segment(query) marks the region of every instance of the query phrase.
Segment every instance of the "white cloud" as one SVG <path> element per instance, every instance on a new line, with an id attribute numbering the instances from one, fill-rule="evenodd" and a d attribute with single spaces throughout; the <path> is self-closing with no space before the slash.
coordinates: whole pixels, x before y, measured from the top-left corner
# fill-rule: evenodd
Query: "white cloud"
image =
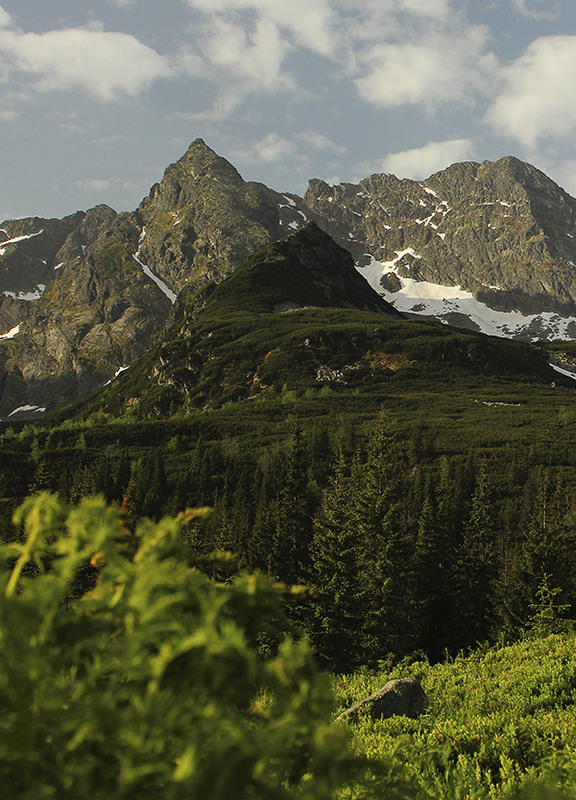
<path id="1" fill-rule="evenodd" d="M 490 89 L 497 61 L 487 48 L 487 28 L 469 24 L 463 12 L 458 11 L 446 0 L 379 0 L 375 2 L 363 0 L 186 0 L 189 6 L 203 14 L 203 24 L 195 28 L 196 50 L 189 48 L 181 63 L 191 74 L 217 83 L 226 77 L 238 87 L 238 102 L 230 104 L 229 87 L 218 93 L 225 95 L 202 117 L 213 120 L 222 119 L 249 95 L 257 91 L 276 92 L 296 89 L 295 78 L 288 70 L 288 57 L 302 47 L 328 59 L 333 72 L 352 77 L 361 99 L 377 107 L 388 108 L 410 104 L 424 104 L 430 112 L 443 103 L 471 103 Z M 202 67 L 198 62 L 197 52 L 202 54 Z"/>
<path id="2" fill-rule="evenodd" d="M 75 181 L 75 186 L 87 192 L 99 194 L 120 190 L 132 192 L 136 190 L 146 189 L 146 183 L 141 181 L 139 182 L 113 177 L 108 179 L 94 178 L 88 178 L 80 179 Z"/>
<path id="3" fill-rule="evenodd" d="M 535 147 L 538 141 L 548 136 L 554 139 L 570 138 L 574 140 L 576 133 L 576 36 L 561 35 L 540 38 L 533 41 L 519 58 L 503 70 L 503 85 L 496 99 L 486 114 L 486 119 L 495 130 L 516 140 L 526 147 Z"/>
<path id="4" fill-rule="evenodd" d="M 413 14 L 425 17 L 439 19 L 445 19 L 451 12 L 449 4 L 444 0 L 427 0 L 423 3 L 422 0 L 400 0 L 403 9 Z"/>
<path id="5" fill-rule="evenodd" d="M 556 14 L 555 10 L 550 7 L 549 0 L 513 0 L 513 3 L 519 13 L 525 16 L 537 19 L 550 20 L 555 18 Z"/>
<path id="6" fill-rule="evenodd" d="M 464 138 L 437 142 L 430 142 L 422 147 L 390 154 L 379 162 L 378 171 L 394 174 L 402 178 L 411 178 L 415 180 L 423 179 L 453 163 L 473 159 L 475 152 L 473 141 Z"/>
<path id="7" fill-rule="evenodd" d="M 296 3 L 292 0 L 187 0 L 189 5 L 209 14 L 221 15 L 227 12 L 249 11 L 256 14 L 259 21 L 268 21 L 290 33 L 294 42 L 322 55 L 330 55 L 334 52 L 333 13 L 329 0 L 302 0 Z"/>
<path id="8" fill-rule="evenodd" d="M 175 112 L 174 117 L 193 122 L 219 122 L 229 117 L 234 110 L 240 105 L 245 98 L 245 94 L 235 87 L 234 89 L 221 91 L 215 98 L 210 108 L 197 112 L 193 111 L 187 112 Z"/>
<path id="9" fill-rule="evenodd" d="M 110 180 L 102 179 L 82 179 L 76 181 L 76 186 L 83 189 L 90 191 L 99 193 L 107 191 L 110 187 L 112 182 Z"/>
<path id="10" fill-rule="evenodd" d="M 11 23 L 11 17 L 9 13 L 0 5 L 0 28 L 8 27 Z"/>
<path id="11" fill-rule="evenodd" d="M 258 154 L 260 160 L 268 162 L 276 161 L 291 155 L 295 152 L 295 148 L 294 144 L 275 133 L 271 133 L 255 145 L 255 149 Z"/>
<path id="12" fill-rule="evenodd" d="M 287 139 L 274 132 L 268 134 L 260 140 L 243 149 L 232 151 L 231 156 L 247 163 L 271 163 L 280 161 L 284 159 L 290 159 L 292 165 L 297 165 L 300 169 L 306 167 L 309 161 L 308 154 L 312 152 L 318 152 L 342 154 L 348 152 L 346 148 L 339 145 L 323 134 L 312 130 L 295 133 L 292 140 Z"/>
<path id="13" fill-rule="evenodd" d="M 359 65 L 365 74 L 353 81 L 362 99 L 377 107 L 388 108 L 412 104 L 425 105 L 430 112 L 443 103 L 471 103 L 477 95 L 487 91 L 492 82 L 497 60 L 486 48 L 486 30 L 480 26 L 472 26 L 460 31 L 429 32 L 410 42 L 400 41 L 373 45 L 359 61 Z"/>
<path id="14" fill-rule="evenodd" d="M 236 150 L 232 154 L 233 157 L 248 163 L 254 163 L 263 162 L 272 163 L 288 157 L 295 157 L 297 150 L 295 144 L 273 132 L 268 134 L 262 139 L 254 143 L 249 148 Z"/>
<path id="15" fill-rule="evenodd" d="M 83 90 L 102 102 L 116 100 L 123 96 L 136 96 L 158 78 L 167 77 L 171 74 L 171 67 L 165 58 L 132 36 L 123 33 L 81 29 L 62 29 L 39 34 L 0 30 L 0 65 L 7 74 L 21 73 L 32 78 L 32 88 L 41 92 L 72 89 Z"/>
<path id="16" fill-rule="evenodd" d="M 282 39 L 276 25 L 268 19 L 258 19 L 251 32 L 237 22 L 217 17 L 212 20 L 206 29 L 201 47 L 205 58 L 212 66 L 235 81 L 247 81 L 252 85 L 267 90 L 287 89 L 293 86 L 292 79 L 281 71 L 282 62 L 287 51 L 287 44 Z"/>
<path id="17" fill-rule="evenodd" d="M 321 152 L 329 151 L 338 154 L 343 154 L 347 152 L 347 148 L 336 143 L 326 136 L 316 131 L 308 130 L 296 135 L 296 137 L 303 146 L 309 149 Z"/>

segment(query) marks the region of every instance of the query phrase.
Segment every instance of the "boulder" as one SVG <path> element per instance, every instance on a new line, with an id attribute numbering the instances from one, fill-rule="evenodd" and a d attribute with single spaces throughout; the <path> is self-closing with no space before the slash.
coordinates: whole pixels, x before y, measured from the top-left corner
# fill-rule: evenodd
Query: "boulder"
<path id="1" fill-rule="evenodd" d="M 385 719 L 395 715 L 401 715 L 416 719 L 424 711 L 428 704 L 428 699 L 419 682 L 412 678 L 399 678 L 391 681 L 368 697 L 360 701 L 339 715 L 338 720 L 345 720 L 357 721 L 360 709 L 367 707 L 367 713 L 374 719 Z"/>

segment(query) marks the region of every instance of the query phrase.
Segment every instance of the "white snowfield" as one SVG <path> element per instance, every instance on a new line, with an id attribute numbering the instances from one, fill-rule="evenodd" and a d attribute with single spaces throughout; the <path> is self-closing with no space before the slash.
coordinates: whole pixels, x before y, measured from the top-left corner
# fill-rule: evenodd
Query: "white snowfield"
<path id="1" fill-rule="evenodd" d="M 25 412 L 29 412 L 42 413 L 46 411 L 46 407 L 42 407 L 34 405 L 27 404 L 19 407 L 13 410 L 8 416 L 8 418 L 18 413 Z"/>
<path id="2" fill-rule="evenodd" d="M 20 329 L 20 324 L 18 324 L 10 330 L 4 334 L 0 334 L 0 339 L 9 339 L 13 338 L 19 333 Z"/>
<path id="3" fill-rule="evenodd" d="M 143 271 L 160 289 L 166 296 L 172 304 L 174 304 L 177 296 L 168 286 L 165 282 L 156 275 L 153 272 L 149 267 L 140 260 L 140 254 L 142 242 L 144 241 L 146 234 L 146 228 L 143 226 L 139 239 L 139 246 L 137 252 L 133 254 L 134 260 L 139 264 Z"/>
<path id="4" fill-rule="evenodd" d="M 559 373 L 576 381 L 576 373 L 572 372 L 560 367 L 557 365 L 549 362 L 549 364 L 553 369 Z"/>
<path id="5" fill-rule="evenodd" d="M 20 292 L 16 293 L 8 290 L 5 290 L 2 294 L 7 297 L 11 297 L 13 299 L 21 301 L 35 301 L 39 300 L 42 296 L 46 288 L 46 284 L 38 284 L 36 288 L 33 292 Z"/>
<path id="6" fill-rule="evenodd" d="M 118 368 L 113 377 L 104 384 L 103 385 L 103 386 L 107 386 L 111 384 L 113 380 L 115 380 L 122 372 L 127 370 L 130 366 L 123 366 L 119 368 Z"/>
<path id="7" fill-rule="evenodd" d="M 43 233 L 43 228 L 41 230 L 35 233 L 11 238 L 0 243 L 0 256 L 6 252 L 6 245 L 18 243 L 18 242 L 32 238 L 39 235 Z"/>
<path id="8" fill-rule="evenodd" d="M 422 258 L 412 248 L 396 251 L 396 258 L 384 262 L 376 260 L 372 254 L 366 254 L 372 260 L 365 266 L 357 266 L 358 271 L 378 293 L 399 311 L 403 312 L 435 317 L 445 323 L 453 323 L 453 314 L 464 314 L 481 332 L 505 338 L 515 337 L 524 332 L 529 333 L 529 337 L 533 342 L 543 338 L 576 340 L 576 317 L 562 317 L 553 312 L 543 312 L 539 314 L 525 315 L 518 311 L 505 312 L 492 309 L 475 298 L 472 293 L 459 286 L 446 286 L 404 277 L 399 274 L 400 263 L 406 255 L 416 259 Z M 394 274 L 402 287 L 396 292 L 387 291 L 380 282 L 384 276 Z M 405 260 L 404 266 L 410 268 L 410 260 Z"/>

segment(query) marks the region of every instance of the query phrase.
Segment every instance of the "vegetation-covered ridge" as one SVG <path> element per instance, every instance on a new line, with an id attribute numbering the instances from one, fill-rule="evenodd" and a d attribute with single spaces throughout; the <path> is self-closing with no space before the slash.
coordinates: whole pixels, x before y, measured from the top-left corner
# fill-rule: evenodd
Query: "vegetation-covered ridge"
<path id="1" fill-rule="evenodd" d="M 201 797 L 205 800 L 292 798 L 306 799 L 487 800 L 571 800 L 576 789 L 576 731 L 574 710 L 576 687 L 576 638 L 573 632 L 546 635 L 554 618 L 542 613 L 529 641 L 432 666 L 421 661 L 334 678 L 332 693 L 310 650 L 281 608 L 302 594 L 254 573 L 223 581 L 231 563 L 225 553 L 199 554 L 189 527 L 207 514 L 207 509 L 189 510 L 177 517 L 131 524 L 122 508 L 106 505 L 102 498 L 87 498 L 72 508 L 46 492 L 27 501 L 14 516 L 20 532 L 17 542 L 0 545 L 0 601 L 2 612 L 0 691 L 0 765 L 6 797 L 118 800 Z M 419 678 L 430 700 L 426 713 L 416 720 L 398 716 L 376 723 L 361 715 L 352 732 L 346 724 L 332 722 L 339 710 L 398 674 Z"/>
<path id="2" fill-rule="evenodd" d="M 384 301 L 354 269 L 351 256 L 312 223 L 282 241 L 268 245 L 245 260 L 229 278 L 190 297 L 183 293 L 176 307 L 177 318 L 157 345 L 105 389 L 61 416 L 85 417 L 97 411 L 129 419 L 174 415 L 219 407 L 225 403 L 260 400 L 277 395 L 284 387 L 301 395 L 330 384 L 345 392 L 364 393 L 367 404 L 373 405 L 377 392 L 397 392 L 407 378 L 429 388 L 450 378 L 455 384 L 466 376 L 489 376 L 534 384 L 572 382 L 551 369 L 545 349 L 444 326 L 434 321 L 406 320 Z"/>

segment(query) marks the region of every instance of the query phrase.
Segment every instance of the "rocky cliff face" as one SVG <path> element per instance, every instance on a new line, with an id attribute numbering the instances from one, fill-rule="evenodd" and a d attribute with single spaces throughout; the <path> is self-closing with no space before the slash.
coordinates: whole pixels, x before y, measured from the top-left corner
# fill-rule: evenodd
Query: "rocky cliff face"
<path id="1" fill-rule="evenodd" d="M 456 164 L 422 182 L 400 180 L 392 175 L 374 175 L 356 185 L 330 186 L 320 181 L 311 181 L 304 200 L 314 216 L 325 229 L 353 253 L 361 270 L 371 264 L 372 285 L 377 286 L 390 301 L 403 287 L 403 279 L 447 287 L 460 287 L 491 308 L 501 311 L 518 311 L 529 316 L 551 311 L 566 318 L 576 314 L 576 201 L 538 170 L 511 157 L 494 162 Z M 523 330 L 525 338 L 532 338 L 532 332 Z M 422 311 L 415 302 L 414 312 Z M 576 337 L 576 326 L 570 338 Z"/>
<path id="2" fill-rule="evenodd" d="M 166 324 L 178 293 L 187 295 L 232 273 L 245 257 L 313 220 L 352 254 L 358 270 L 384 298 L 403 311 L 435 316 L 451 323 L 511 336 L 576 338 L 576 241 L 576 201 L 538 170 L 513 158 L 479 164 L 456 164 L 421 183 L 375 174 L 357 184 L 332 185 L 312 180 L 304 198 L 280 194 L 263 185 L 245 182 L 234 167 L 198 139 L 164 175 L 134 212 L 118 214 L 105 205 L 58 220 L 24 219 L 0 224 L 0 419 L 12 414 L 34 416 L 37 410 L 67 402 L 102 385 L 149 347 Z M 483 327 L 489 310 L 492 327 Z"/>
<path id="3" fill-rule="evenodd" d="M 170 302 L 147 277 L 129 253 L 132 239 L 138 238 L 138 229 L 128 215 L 118 215 L 111 209 L 101 206 L 63 221 L 25 220 L 26 228 L 41 228 L 4 248 L 14 247 L 5 276 L 6 284 L 15 288 L 4 290 L 2 304 L 3 340 L 0 352 L 0 416 L 7 416 L 20 407 L 20 414 L 34 415 L 38 410 L 65 402 L 99 387 L 117 371 L 146 349 L 167 318 L 171 307 Z"/>
<path id="4" fill-rule="evenodd" d="M 181 159 L 168 167 L 161 182 L 153 186 L 148 197 L 143 200 L 135 215 L 141 227 L 142 236 L 141 255 L 143 261 L 169 284 L 176 293 L 186 286 L 198 287 L 209 281 L 219 281 L 233 270 L 242 260 L 265 244 L 283 235 L 278 213 L 282 196 L 260 184 L 246 183 L 232 165 L 209 149 L 202 140 L 196 140 Z"/>

